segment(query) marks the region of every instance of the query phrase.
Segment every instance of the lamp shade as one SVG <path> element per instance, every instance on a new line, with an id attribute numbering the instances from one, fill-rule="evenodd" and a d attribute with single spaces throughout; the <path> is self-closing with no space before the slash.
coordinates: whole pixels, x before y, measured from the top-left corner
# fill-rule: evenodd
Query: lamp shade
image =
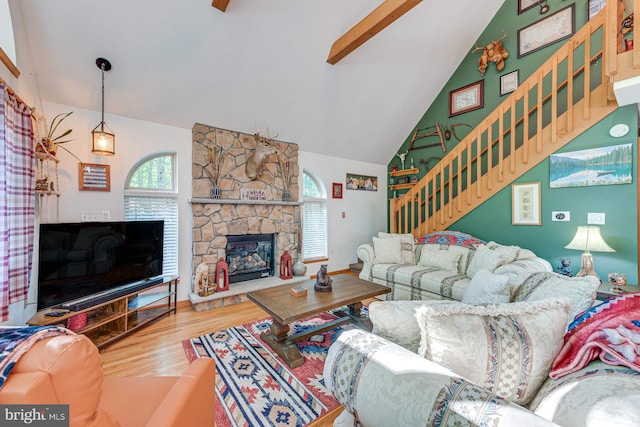
<path id="1" fill-rule="evenodd" d="M 564 247 L 567 249 L 581 250 L 587 252 L 593 251 L 596 252 L 614 252 L 616 251 L 605 242 L 600 233 L 600 228 L 596 226 L 579 226 L 576 233 L 571 242 Z"/>
<path id="2" fill-rule="evenodd" d="M 92 153 L 98 155 L 113 156 L 115 153 L 115 136 L 113 132 L 105 131 L 105 123 L 101 122 L 92 132 Z M 107 127 L 108 131 L 110 129 Z"/>

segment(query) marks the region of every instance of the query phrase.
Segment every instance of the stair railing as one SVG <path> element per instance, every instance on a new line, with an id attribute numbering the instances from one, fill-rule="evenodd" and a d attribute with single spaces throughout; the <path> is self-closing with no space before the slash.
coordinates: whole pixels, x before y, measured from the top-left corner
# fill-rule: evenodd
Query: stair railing
<path id="1" fill-rule="evenodd" d="M 401 197 L 390 199 L 390 232 L 412 233 L 417 237 L 436 231 L 445 229 L 468 213 L 614 110 L 617 105 L 607 100 L 609 80 L 605 73 L 603 46 L 605 15 L 604 10 L 588 22 L 536 71 L 513 92 L 474 129 L 443 157 L 441 161 Z"/>

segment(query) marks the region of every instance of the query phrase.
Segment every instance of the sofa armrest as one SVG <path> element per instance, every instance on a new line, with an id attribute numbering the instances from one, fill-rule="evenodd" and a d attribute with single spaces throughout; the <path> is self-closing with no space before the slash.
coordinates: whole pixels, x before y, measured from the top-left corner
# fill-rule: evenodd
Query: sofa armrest
<path id="1" fill-rule="evenodd" d="M 344 331 L 329 349 L 323 372 L 326 386 L 343 407 L 363 424 L 369 427 L 396 425 L 411 426 L 431 425 L 440 420 L 439 425 L 455 425 L 530 426 L 552 426 L 556 425 L 511 402 L 499 397 L 483 388 L 470 382 L 441 366 L 373 334 L 359 330 Z"/>
<path id="2" fill-rule="evenodd" d="M 215 360 L 208 358 L 201 358 L 192 362 L 187 370 L 182 374 L 148 422 L 147 426 L 159 427 L 178 426 L 214 426 L 215 388 Z"/>
<path id="3" fill-rule="evenodd" d="M 375 257 L 374 246 L 370 243 L 360 245 L 357 249 L 357 257 L 363 261 L 363 267 L 359 275 L 359 278 L 365 280 L 371 280 L 372 276 L 371 270 L 372 272 L 373 261 Z"/>

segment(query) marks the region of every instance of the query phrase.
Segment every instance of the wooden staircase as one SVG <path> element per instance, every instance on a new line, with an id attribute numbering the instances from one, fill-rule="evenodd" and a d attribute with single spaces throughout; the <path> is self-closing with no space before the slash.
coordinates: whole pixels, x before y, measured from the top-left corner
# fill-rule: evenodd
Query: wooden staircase
<path id="1" fill-rule="evenodd" d="M 607 13 L 607 6 L 583 27 L 460 142 L 432 169 L 420 181 L 401 197 L 390 201 L 390 232 L 413 233 L 416 237 L 447 228 L 592 126 L 617 108 L 611 89 L 611 62 L 605 64 L 608 47 L 613 46 L 612 54 L 617 56 L 616 43 L 606 43 L 618 29 L 607 32 L 605 22 L 620 22 L 609 17 L 621 15 L 616 11 Z"/>

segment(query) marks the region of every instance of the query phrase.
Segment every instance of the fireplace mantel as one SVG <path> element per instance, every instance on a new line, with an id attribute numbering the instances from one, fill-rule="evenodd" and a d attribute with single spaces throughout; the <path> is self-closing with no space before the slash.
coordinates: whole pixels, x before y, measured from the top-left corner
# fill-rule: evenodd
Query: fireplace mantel
<path id="1" fill-rule="evenodd" d="M 228 199 L 199 198 L 198 198 L 192 198 L 190 201 L 191 204 L 228 204 L 239 205 L 243 204 L 248 205 L 271 205 L 294 206 L 299 206 L 303 204 L 302 202 L 291 201 L 291 202 L 286 201 L 270 200 L 250 200 Z"/>

